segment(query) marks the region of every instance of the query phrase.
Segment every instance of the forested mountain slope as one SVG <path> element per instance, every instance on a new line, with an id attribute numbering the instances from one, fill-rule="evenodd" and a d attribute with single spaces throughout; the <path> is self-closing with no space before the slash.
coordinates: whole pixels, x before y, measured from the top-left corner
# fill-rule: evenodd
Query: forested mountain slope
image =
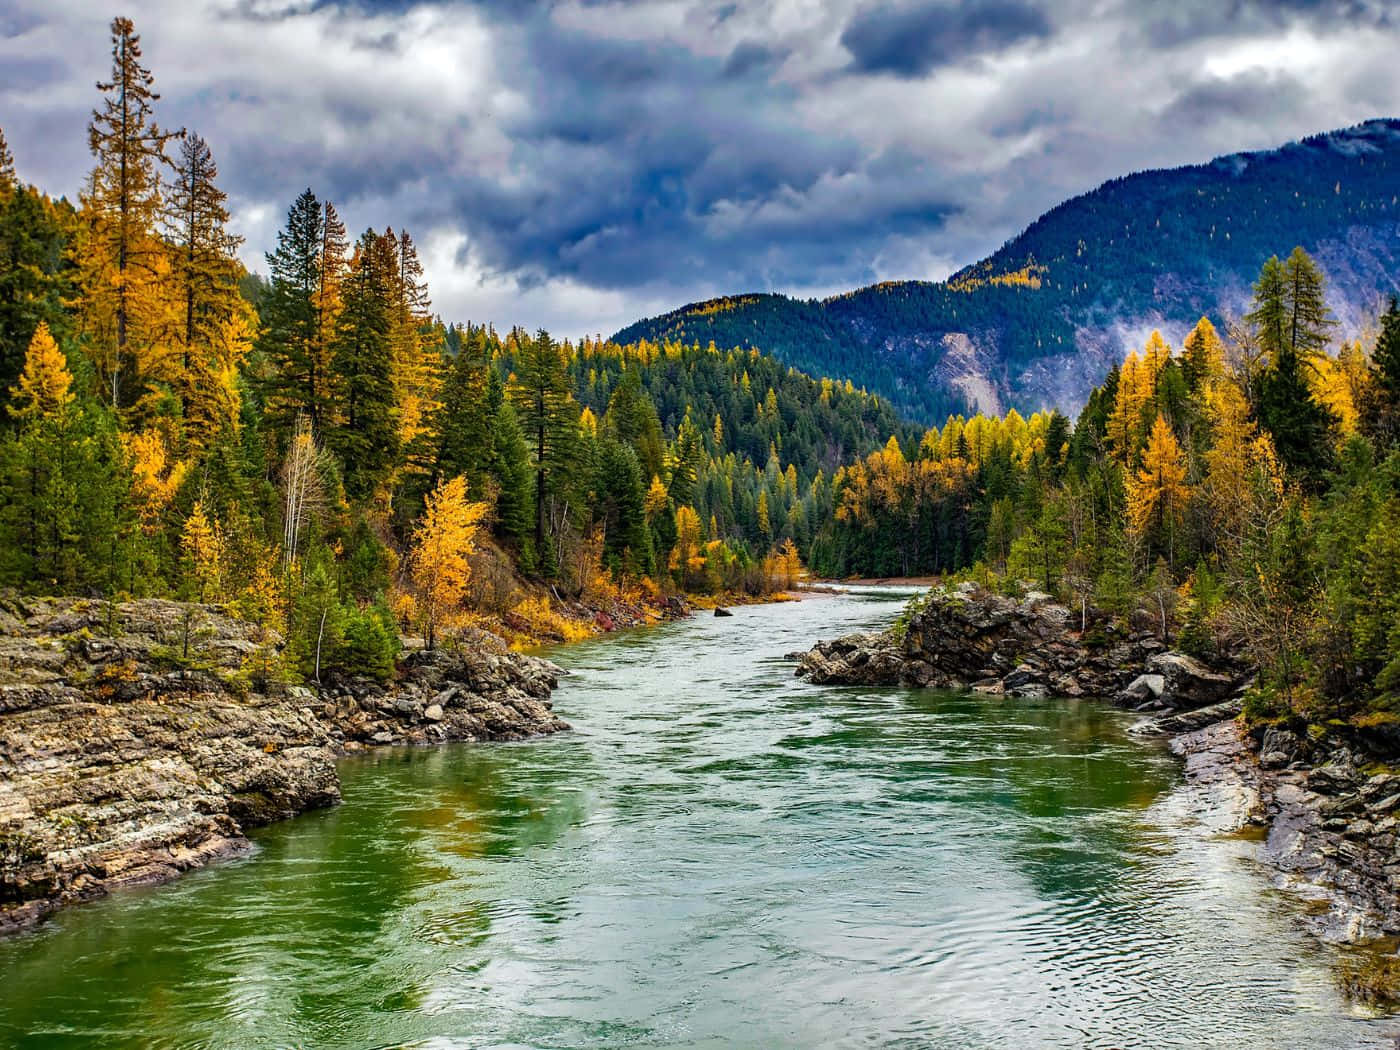
<path id="1" fill-rule="evenodd" d="M 841 376 L 889 399 L 903 414 L 933 422 L 964 400 L 985 411 L 1054 407 L 1073 412 L 1124 351 L 1158 327 L 1176 343 L 1204 313 L 1221 324 L 1244 309 L 1261 259 L 1302 246 L 1319 261 L 1329 280 L 1329 302 L 1345 337 L 1357 336 L 1379 312 L 1400 268 L 1400 120 L 1378 120 L 1270 150 L 1222 157 L 1208 164 L 1128 175 L 1059 205 L 987 258 L 940 282 L 887 282 L 821 301 L 800 301 L 777 295 L 744 295 L 700 303 L 630 326 L 615 337 L 621 343 L 666 337 L 729 346 L 759 347 L 812 374 Z"/>

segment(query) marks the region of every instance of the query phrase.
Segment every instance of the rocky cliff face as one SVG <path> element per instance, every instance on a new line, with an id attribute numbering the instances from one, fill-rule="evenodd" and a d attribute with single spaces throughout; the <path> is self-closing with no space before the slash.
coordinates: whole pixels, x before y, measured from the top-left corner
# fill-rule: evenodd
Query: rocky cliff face
<path id="1" fill-rule="evenodd" d="M 0 601 L 0 934 L 31 925 L 62 904 L 102 895 L 115 887 L 164 881 L 183 871 L 247 848 L 244 829 L 340 801 L 334 758 L 361 745 L 520 738 L 567 728 L 552 712 L 549 698 L 560 670 L 546 661 L 514 654 L 485 633 L 454 651 L 413 652 L 403 660 L 397 681 L 388 687 L 356 679 L 322 687 L 250 687 L 250 674 L 273 639 L 260 638 L 258 629 L 209 607 L 154 600 L 118 604 L 70 599 Z"/>

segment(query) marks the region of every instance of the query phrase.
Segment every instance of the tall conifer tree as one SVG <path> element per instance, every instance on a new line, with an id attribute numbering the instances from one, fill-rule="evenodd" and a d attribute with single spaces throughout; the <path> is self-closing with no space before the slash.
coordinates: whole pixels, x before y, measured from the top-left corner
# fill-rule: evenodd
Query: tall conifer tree
<path id="1" fill-rule="evenodd" d="M 242 239 L 228 231 L 227 194 L 216 185 L 218 170 L 206 141 L 190 132 L 181 139 L 179 159 L 168 202 L 170 237 L 176 248 L 173 276 L 179 300 L 181 364 L 176 383 L 192 446 L 206 448 L 217 432 L 237 419 L 239 397 L 236 386 L 236 369 L 250 346 L 251 330 L 246 304 L 239 290 L 236 251 Z"/>
<path id="2" fill-rule="evenodd" d="M 104 97 L 89 126 L 89 147 L 96 161 L 81 198 L 88 233 L 78 253 L 83 290 L 82 308 L 89 350 L 114 407 L 127 410 L 168 376 L 169 320 L 162 311 L 169 262 L 156 230 L 161 213 L 162 169 L 169 164 L 165 147 L 179 132 L 164 132 L 154 121 L 153 106 L 160 96 L 152 90 L 153 74 L 141 64 L 140 40 L 130 19 L 116 17 L 111 24 L 113 67 L 111 80 L 97 84 Z"/>
<path id="3" fill-rule="evenodd" d="M 285 226 L 278 234 L 277 248 L 266 256 L 270 271 L 270 284 L 261 306 L 263 329 L 256 345 L 269 366 L 262 380 L 269 421 L 290 437 L 298 415 L 306 415 L 317 432 L 324 432 L 328 410 L 326 362 L 320 348 L 326 337 L 323 256 L 326 233 L 323 207 L 309 188 L 298 197 L 289 210 Z M 318 312 L 318 297 L 322 297 L 322 310 Z"/>
<path id="4" fill-rule="evenodd" d="M 342 461 L 347 493 L 358 500 L 368 498 L 397 468 L 400 451 L 397 402 L 393 382 L 392 340 L 398 263 L 389 241 L 370 230 L 360 237 L 345 285 L 343 302 L 331 359 L 335 397 L 341 418 L 328 432 L 328 442 Z"/>

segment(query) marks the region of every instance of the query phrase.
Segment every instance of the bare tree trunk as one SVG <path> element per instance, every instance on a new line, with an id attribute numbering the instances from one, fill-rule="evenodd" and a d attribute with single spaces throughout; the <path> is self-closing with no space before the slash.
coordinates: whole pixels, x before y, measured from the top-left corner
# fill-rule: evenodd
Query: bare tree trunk
<path id="1" fill-rule="evenodd" d="M 314 678 L 318 685 L 320 684 L 320 670 L 322 643 L 326 618 L 329 611 L 323 608 L 318 629 L 318 633 L 315 658 L 315 665 Z"/>

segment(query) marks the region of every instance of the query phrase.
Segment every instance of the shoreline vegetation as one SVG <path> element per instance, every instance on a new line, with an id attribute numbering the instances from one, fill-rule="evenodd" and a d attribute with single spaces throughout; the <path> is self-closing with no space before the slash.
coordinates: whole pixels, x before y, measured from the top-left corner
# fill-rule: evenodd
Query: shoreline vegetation
<path id="1" fill-rule="evenodd" d="M 112 63 L 88 132 L 93 165 L 76 204 L 22 183 L 0 132 L 0 379 L 5 444 L 0 483 L 0 584 L 24 593 L 214 601 L 286 642 L 260 673 L 294 684 L 336 673 L 391 679 L 403 636 L 422 637 L 428 649 L 483 629 L 522 649 L 681 616 L 691 603 L 740 603 L 784 592 L 803 576 L 800 480 L 821 472 L 816 460 L 872 448 L 901 424 L 876 398 L 784 369 L 762 355 L 695 348 L 557 341 L 548 333 L 448 322 L 433 312 L 416 245 L 406 230 L 370 229 L 352 239 L 333 204 L 306 190 L 292 202 L 263 276 L 241 266 L 213 149 L 193 131 L 159 125 L 159 99 L 134 24 L 120 17 L 111 23 Z M 799 413 L 818 431 L 788 429 Z"/>

